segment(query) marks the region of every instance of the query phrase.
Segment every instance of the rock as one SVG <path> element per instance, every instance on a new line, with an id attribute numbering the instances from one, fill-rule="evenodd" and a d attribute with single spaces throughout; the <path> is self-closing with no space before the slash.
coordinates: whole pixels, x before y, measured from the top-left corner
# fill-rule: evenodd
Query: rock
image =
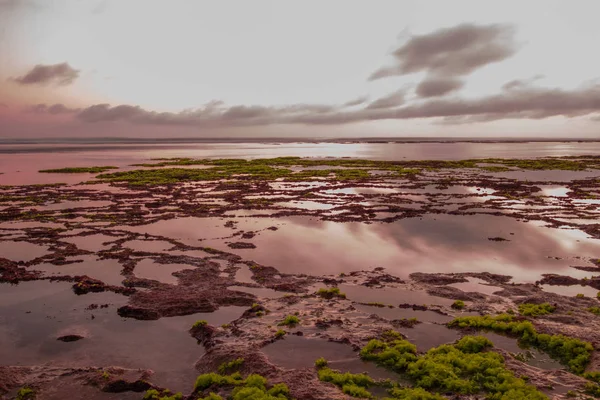
<path id="1" fill-rule="evenodd" d="M 57 340 L 65 342 L 71 342 L 78 341 L 85 338 L 83 336 L 75 334 L 67 334 L 69 335 L 64 335 L 57 338 Z"/>

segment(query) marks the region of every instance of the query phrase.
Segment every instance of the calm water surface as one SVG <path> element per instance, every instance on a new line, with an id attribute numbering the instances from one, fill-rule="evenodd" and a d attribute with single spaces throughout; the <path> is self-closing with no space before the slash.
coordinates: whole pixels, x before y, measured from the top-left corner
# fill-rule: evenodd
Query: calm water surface
<path id="1" fill-rule="evenodd" d="M 76 183 L 90 179 L 94 175 L 58 176 L 51 174 L 38 174 L 37 170 L 73 166 L 115 165 L 121 168 L 153 158 L 187 157 L 198 158 L 267 158 L 285 156 L 314 157 L 347 157 L 380 160 L 394 160 L 427 159 L 452 160 L 495 157 L 500 158 L 528 158 L 553 156 L 600 155 L 600 142 L 534 142 L 512 143 L 477 143 L 457 142 L 452 143 L 274 143 L 191 143 L 167 145 L 163 144 L 145 145 L 134 144 L 88 145 L 40 144 L 0 144 L 0 172 L 5 174 L 0 176 L 0 185 L 29 184 L 58 182 Z"/>

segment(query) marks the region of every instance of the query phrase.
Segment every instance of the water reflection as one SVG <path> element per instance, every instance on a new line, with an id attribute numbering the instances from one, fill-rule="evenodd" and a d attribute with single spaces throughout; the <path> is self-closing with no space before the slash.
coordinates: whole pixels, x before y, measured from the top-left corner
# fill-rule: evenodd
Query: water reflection
<path id="1" fill-rule="evenodd" d="M 410 218 L 391 223 L 338 223 L 303 217 L 291 217 L 278 220 L 284 223 L 277 232 L 265 231 L 252 240 L 258 248 L 250 250 L 241 249 L 229 250 L 244 257 L 266 265 L 275 266 L 284 272 L 320 274 L 337 274 L 344 272 L 384 267 L 388 272 L 405 278 L 413 272 L 489 272 L 514 276 L 517 282 L 532 282 L 538 280 L 543 273 L 554 273 L 575 276 L 584 274 L 569 267 L 576 257 L 593 257 L 600 253 L 600 241 L 590 238 L 581 231 L 548 228 L 539 223 L 524 223 L 511 218 L 485 215 L 462 216 L 444 215 L 430 215 L 420 218 Z M 224 243 L 210 240 L 210 246 L 224 249 Z M 490 237 L 511 238 L 506 242 L 489 241 Z"/>
<path id="2" fill-rule="evenodd" d="M 76 296 L 68 283 L 53 283 L 42 281 L 21 283 L 17 286 L 0 285 L 0 324 L 3 328 L 0 332 L 0 359 L 2 365 L 36 365 L 48 362 L 57 365 L 80 367 L 117 365 L 129 368 L 153 369 L 156 373 L 152 381 L 175 390 L 189 392 L 197 375 L 193 365 L 204 352 L 187 331 L 196 320 L 203 319 L 217 326 L 238 318 L 244 311 L 244 307 L 224 307 L 213 313 L 196 314 L 182 317 L 162 318 L 157 321 L 143 321 L 119 318 L 115 309 L 127 302 L 125 297 L 108 292 Z M 80 334 L 86 337 L 76 342 L 66 343 L 55 340 L 58 336 L 69 332 Z M 109 308 L 85 309 L 91 304 L 109 304 Z"/>

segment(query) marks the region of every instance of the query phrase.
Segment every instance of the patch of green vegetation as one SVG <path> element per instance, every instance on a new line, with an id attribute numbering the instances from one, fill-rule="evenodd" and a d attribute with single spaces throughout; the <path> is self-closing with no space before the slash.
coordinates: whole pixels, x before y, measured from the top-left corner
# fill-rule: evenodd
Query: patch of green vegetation
<path id="1" fill-rule="evenodd" d="M 486 393 L 489 399 L 516 399 L 520 398 L 535 399 L 546 399 L 545 395 L 521 379 L 516 378 L 510 370 L 506 369 L 503 357 L 496 352 L 486 351 L 494 345 L 486 338 L 479 336 L 465 336 L 453 345 L 444 345 L 431 349 L 421 357 L 416 354 L 416 347 L 410 343 L 403 340 L 381 341 L 372 339 L 361 351 L 361 358 L 369 360 L 374 360 L 377 364 L 397 372 L 403 372 L 414 382 L 417 388 L 438 392 L 471 395 Z M 399 391 L 390 391 L 398 395 L 393 398 L 412 398 L 406 396 L 415 395 L 417 399 L 419 393 Z M 424 397 L 440 399 L 440 397 Z"/>
<path id="2" fill-rule="evenodd" d="M 593 350 L 592 344 L 588 342 L 562 335 L 550 335 L 537 333 L 532 323 L 526 320 L 517 318 L 507 314 L 501 314 L 497 316 L 473 316 L 456 318 L 447 325 L 451 327 L 488 330 L 518 337 L 523 345 L 527 345 L 532 346 L 544 351 L 565 365 L 573 372 L 579 374 L 583 373 L 590 361 Z"/>
<path id="3" fill-rule="evenodd" d="M 222 397 L 212 392 L 207 396 L 199 399 L 200 400 L 224 400 Z"/>
<path id="4" fill-rule="evenodd" d="M 600 372 L 598 371 L 593 371 L 589 372 L 586 372 L 581 375 L 586 379 L 590 380 L 596 383 L 600 383 Z"/>
<path id="5" fill-rule="evenodd" d="M 421 388 L 394 388 L 389 391 L 390 398 L 384 398 L 383 400 L 397 399 L 408 400 L 445 400 L 446 398 L 438 394 L 429 392 Z"/>
<path id="6" fill-rule="evenodd" d="M 30 400 L 34 399 L 36 394 L 34 390 L 28 387 L 25 387 L 20 389 L 17 393 L 16 400 Z"/>
<path id="7" fill-rule="evenodd" d="M 143 400 L 183 400 L 183 395 L 179 392 L 171 396 L 168 390 L 163 391 L 162 393 L 157 390 L 153 389 L 149 389 L 151 390 L 146 391 L 145 396 L 144 394 Z"/>
<path id="8" fill-rule="evenodd" d="M 212 386 L 218 386 L 231 385 L 233 386 L 241 384 L 244 381 L 242 377 L 239 373 L 235 373 L 230 375 L 222 375 L 215 373 L 206 373 L 208 374 L 203 374 L 197 377 L 194 387 L 194 390 L 204 390 Z"/>
<path id="9" fill-rule="evenodd" d="M 316 368 L 320 368 L 324 367 L 328 365 L 328 361 L 325 358 L 321 357 L 315 361 L 315 364 Z"/>
<path id="10" fill-rule="evenodd" d="M 598 316 L 600 316 L 600 307 L 594 306 L 587 308 L 588 311 Z"/>
<path id="11" fill-rule="evenodd" d="M 579 293 L 574 297 L 581 299 L 585 298 L 585 295 L 581 293 Z"/>
<path id="12" fill-rule="evenodd" d="M 205 320 L 197 320 L 192 326 L 193 329 L 195 329 L 207 326 L 208 324 L 209 323 Z"/>
<path id="13" fill-rule="evenodd" d="M 549 314 L 555 311 L 555 307 L 548 303 L 537 304 L 527 303 L 523 303 L 518 306 L 519 314 L 526 316 L 540 316 Z"/>
<path id="14" fill-rule="evenodd" d="M 365 374 L 342 373 L 316 362 L 316 364 L 318 371 L 318 376 L 321 381 L 332 383 L 337 386 L 345 393 L 353 397 L 364 398 L 373 398 L 372 394 L 366 389 L 376 384 L 372 378 Z"/>
<path id="15" fill-rule="evenodd" d="M 375 307 L 384 308 L 386 307 L 386 305 L 382 303 L 378 302 L 369 302 L 367 303 L 363 303 L 366 305 Z"/>
<path id="16" fill-rule="evenodd" d="M 152 167 L 171 167 L 167 168 L 128 171 L 99 175 L 98 179 L 111 182 L 125 182 L 131 185 L 153 185 L 170 184 L 185 181 L 199 181 L 229 179 L 246 179 L 263 180 L 282 178 L 292 181 L 312 179 L 330 179 L 342 181 L 372 179 L 371 170 L 386 171 L 398 176 L 408 176 L 417 174 L 424 170 L 472 168 L 492 172 L 505 171 L 510 167 L 531 170 L 584 170 L 590 168 L 600 168 L 600 162 L 595 158 L 581 158 L 576 160 L 561 158 L 549 158 L 528 160 L 516 159 L 488 159 L 453 161 L 435 160 L 380 161 L 356 159 L 322 159 L 291 157 L 277 157 L 279 158 L 246 160 L 242 159 L 200 159 L 180 158 L 161 160 L 155 163 L 137 164 L 137 166 Z M 201 165 L 208 168 L 188 169 L 175 167 Z M 290 167 L 300 167 L 308 169 L 293 171 Z M 328 169 L 311 169 L 311 167 L 337 167 Z M 494 166 L 478 166 L 483 163 L 498 164 Z"/>
<path id="17" fill-rule="evenodd" d="M 101 375 L 103 379 L 107 380 L 110 379 L 110 373 L 107 371 L 103 371 L 102 375 Z"/>
<path id="18" fill-rule="evenodd" d="M 280 329 L 276 332 L 275 331 L 274 337 L 277 339 L 281 338 L 287 334 L 286 330 Z"/>
<path id="19" fill-rule="evenodd" d="M 295 315 L 287 315 L 283 320 L 278 323 L 278 326 L 288 326 L 292 327 L 300 323 L 300 319 Z"/>
<path id="20" fill-rule="evenodd" d="M 456 300 L 451 306 L 452 308 L 460 310 L 464 308 L 465 306 L 465 305 L 464 301 L 460 300 Z"/>
<path id="21" fill-rule="evenodd" d="M 214 389 L 232 387 L 230 399 L 235 400 L 284 400 L 291 399 L 288 387 L 284 384 L 280 383 L 269 386 L 266 378 L 256 374 L 250 374 L 247 378 L 243 379 L 239 373 L 228 375 L 222 375 L 214 373 L 199 375 L 194 388 L 195 391 L 203 391 L 210 388 Z M 211 392 L 205 399 L 212 400 L 222 399 L 221 397 Z"/>
<path id="22" fill-rule="evenodd" d="M 600 398 L 600 385 L 593 383 L 586 383 L 584 387 L 584 392 L 596 398 Z"/>
<path id="23" fill-rule="evenodd" d="M 96 166 L 94 167 L 69 167 L 57 169 L 53 169 L 41 170 L 38 172 L 43 173 L 100 173 L 108 171 L 108 170 L 117 169 L 119 168 L 115 166 Z"/>
<path id="24" fill-rule="evenodd" d="M 479 168 L 485 171 L 490 172 L 503 172 L 510 171 L 511 169 L 507 167 L 503 166 L 480 166 Z"/>
<path id="25" fill-rule="evenodd" d="M 327 288 L 321 288 L 317 291 L 317 295 L 323 298 L 327 299 L 331 299 L 335 297 L 341 298 L 344 299 L 346 298 L 346 294 L 340 291 L 340 289 L 336 287 L 332 287 L 334 288 L 325 289 Z"/>
<path id="26" fill-rule="evenodd" d="M 218 368 L 218 373 L 223 374 L 239 368 L 244 362 L 244 358 L 238 358 L 231 361 L 221 364 Z"/>

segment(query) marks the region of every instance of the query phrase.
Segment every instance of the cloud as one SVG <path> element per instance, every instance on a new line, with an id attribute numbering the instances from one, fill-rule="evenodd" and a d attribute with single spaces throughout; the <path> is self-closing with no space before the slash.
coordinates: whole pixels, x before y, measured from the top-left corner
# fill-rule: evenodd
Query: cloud
<path id="1" fill-rule="evenodd" d="M 198 109 L 182 111 L 178 113 L 148 111 L 138 106 L 125 105 L 113 106 L 106 104 L 94 105 L 76 112 L 75 117 L 82 122 L 128 122 L 136 124 L 169 125 L 183 125 L 201 128 L 255 126 L 282 124 L 331 125 L 380 120 L 393 120 L 443 118 L 445 123 L 460 123 L 481 122 L 511 118 L 543 119 L 556 116 L 573 117 L 600 114 L 600 84 L 574 90 L 535 88 L 531 87 L 519 90 L 504 91 L 493 95 L 470 99 L 460 98 L 435 98 L 404 104 L 400 102 L 400 91 L 375 101 L 360 109 L 350 110 L 334 106 L 312 105 L 299 104 L 281 107 L 251 106 L 240 105 L 228 107 L 220 103 L 206 105 Z M 395 102 L 389 99 L 398 96 Z"/>
<path id="2" fill-rule="evenodd" d="M 418 96 L 424 98 L 443 96 L 450 93 L 455 91 L 463 87 L 464 83 L 458 79 L 446 78 L 428 78 L 419 83 L 415 91 Z"/>
<path id="3" fill-rule="evenodd" d="M 384 67 L 376 71 L 368 79 L 373 80 L 391 76 L 422 72 L 437 76 L 464 76 L 486 65 L 504 60 L 511 56 L 517 51 L 513 40 L 514 30 L 511 26 L 497 24 L 491 25 L 478 25 L 465 23 L 451 28 L 443 28 L 428 34 L 413 36 L 401 46 L 392 53 L 395 63 L 391 66 Z"/>
<path id="4" fill-rule="evenodd" d="M 350 107 L 357 106 L 363 104 L 368 101 L 368 96 L 361 96 L 359 97 L 354 99 L 347 102 L 343 104 L 343 107 Z"/>
<path id="5" fill-rule="evenodd" d="M 12 79 L 16 82 L 22 85 L 46 85 L 52 83 L 59 85 L 71 85 L 79 76 L 80 71 L 73 68 L 67 63 L 59 63 L 61 64 L 46 65 L 38 64 L 25 75 Z"/>
<path id="6" fill-rule="evenodd" d="M 378 109 L 391 108 L 403 105 L 405 102 L 405 90 L 400 90 L 378 99 L 370 103 L 366 108 L 369 109 Z"/>
<path id="7" fill-rule="evenodd" d="M 58 103 L 49 106 L 45 104 L 38 104 L 27 107 L 23 111 L 27 113 L 44 114 L 50 114 L 54 115 L 61 114 L 75 113 L 79 111 L 79 109 L 73 109 L 69 108 L 62 104 Z"/>
<path id="8" fill-rule="evenodd" d="M 517 90 L 527 88 L 531 86 L 534 82 L 543 78 L 545 77 L 542 75 L 535 75 L 535 76 L 528 79 L 520 79 L 512 80 L 504 84 L 502 87 L 505 90 Z"/>
<path id="9" fill-rule="evenodd" d="M 338 113 L 340 108 L 336 106 L 313 104 L 297 104 L 278 107 L 269 107 L 255 105 L 251 106 L 239 105 L 227 107 L 220 101 L 213 101 L 197 109 L 185 110 L 178 113 L 147 111 L 138 106 L 125 105 L 113 106 L 106 104 L 97 104 L 81 110 L 76 114 L 76 118 L 85 122 L 95 122 L 128 121 L 134 123 L 163 125 L 218 126 L 236 126 L 269 125 L 275 123 L 282 118 L 293 119 L 308 115 L 328 115 Z"/>

